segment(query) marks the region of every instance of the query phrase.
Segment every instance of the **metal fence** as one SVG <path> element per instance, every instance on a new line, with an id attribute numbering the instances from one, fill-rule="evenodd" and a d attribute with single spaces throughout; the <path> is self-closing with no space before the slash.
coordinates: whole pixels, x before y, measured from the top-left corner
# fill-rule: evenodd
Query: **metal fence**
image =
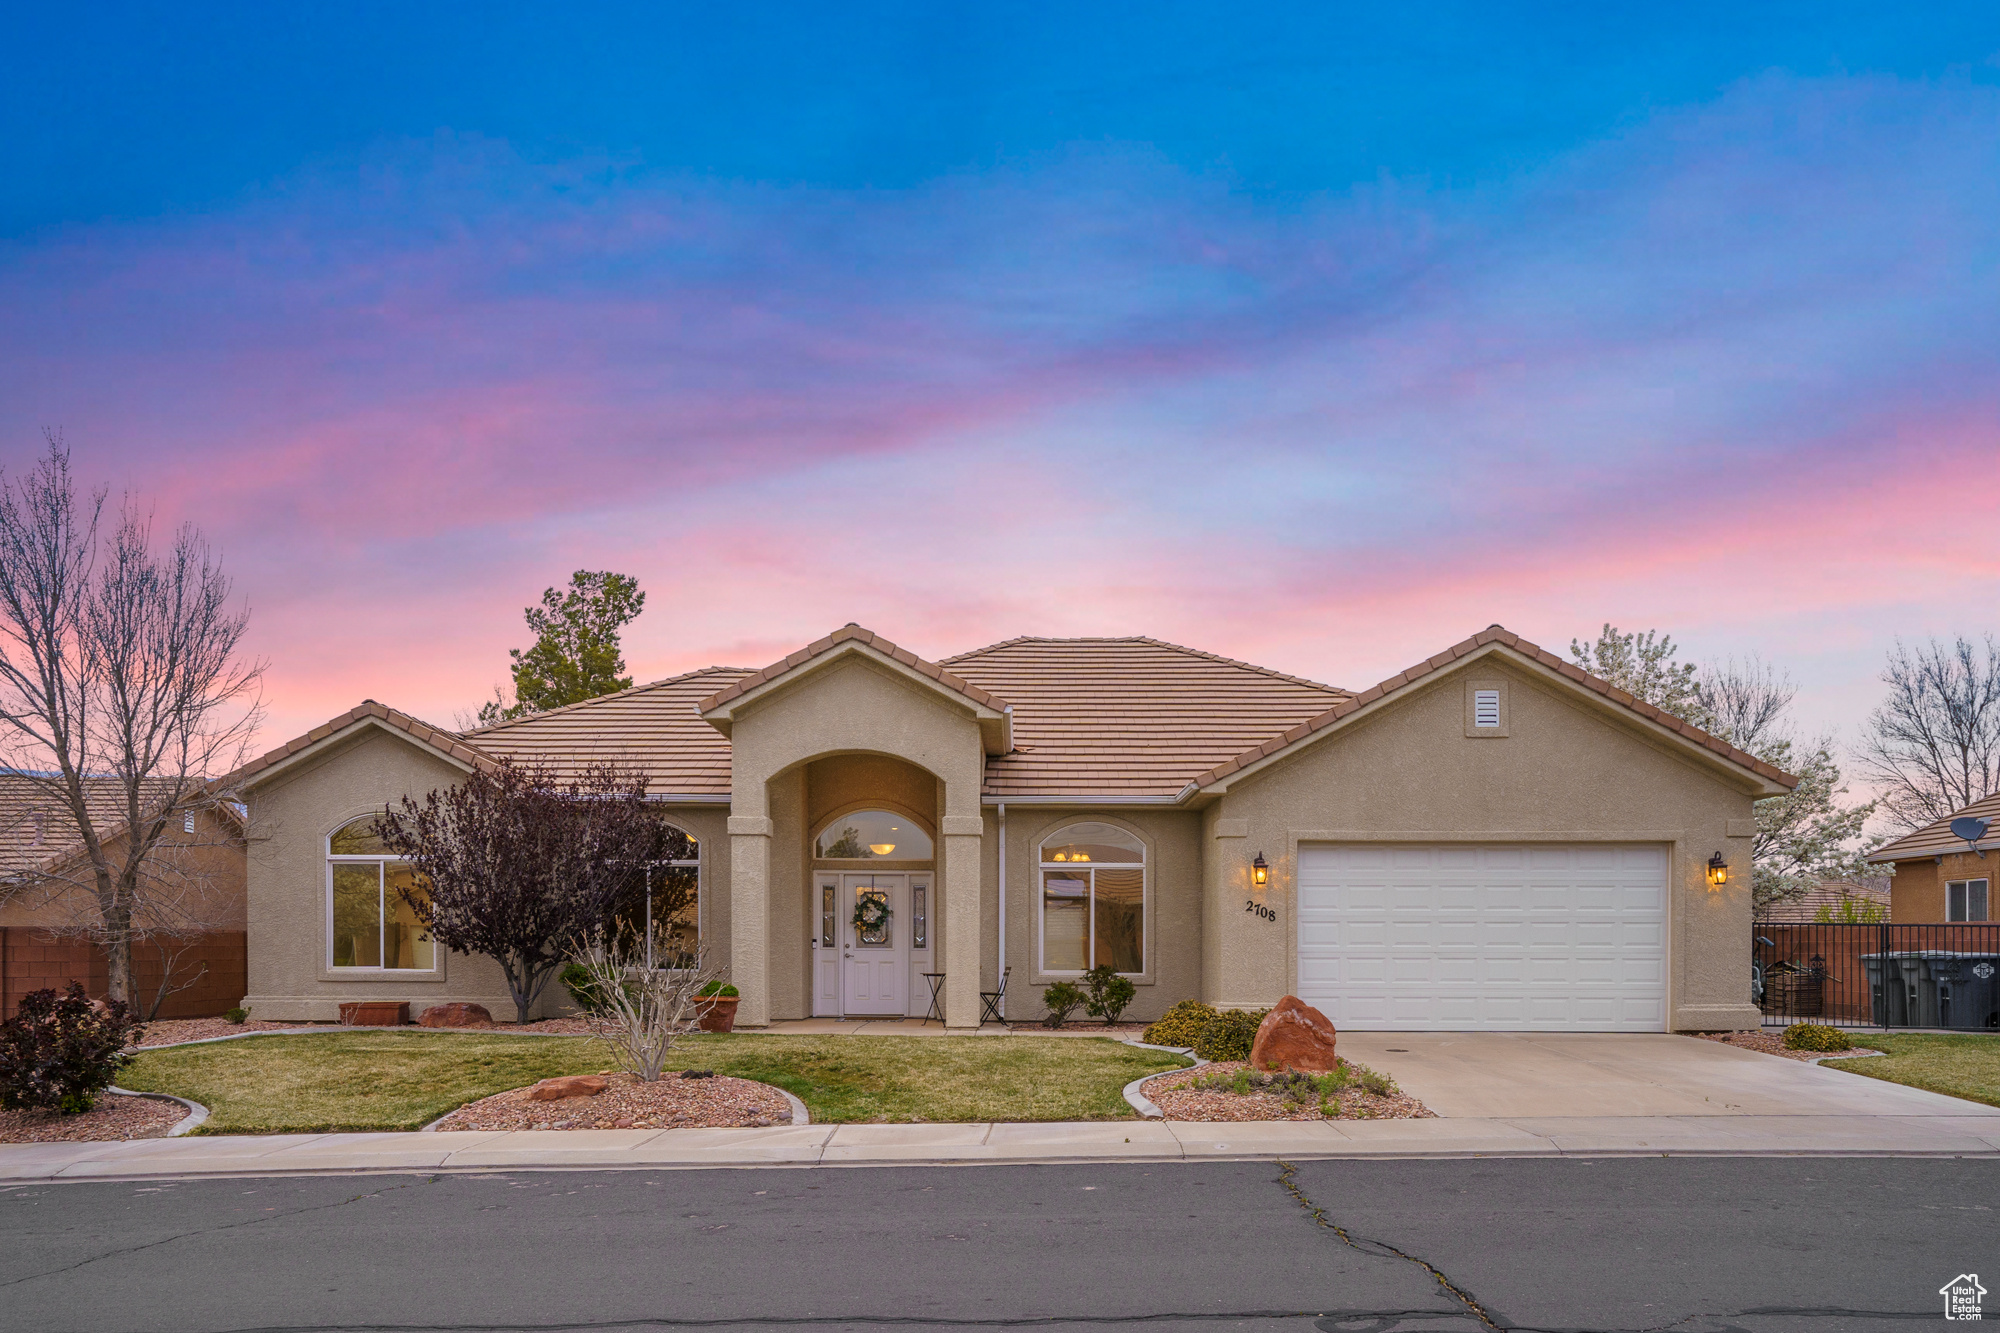
<path id="1" fill-rule="evenodd" d="M 1809 1021 L 1847 1027 L 2000 1030 L 2000 923 L 1904 924 L 1857 924 L 1754 921 L 1752 998 L 1771 1023 Z"/>

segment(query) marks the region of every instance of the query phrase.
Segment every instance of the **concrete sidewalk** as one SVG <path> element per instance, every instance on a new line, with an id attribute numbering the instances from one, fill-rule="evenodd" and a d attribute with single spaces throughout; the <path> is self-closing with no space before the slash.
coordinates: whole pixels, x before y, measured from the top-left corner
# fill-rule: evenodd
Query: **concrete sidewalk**
<path id="1" fill-rule="evenodd" d="M 0 1182 L 331 1174 L 392 1171 L 473 1172 L 555 1169 L 648 1169 L 939 1164 L 1447 1157 L 1731 1155 L 2000 1156 L 2000 1114 L 1967 1114 L 1968 1104 L 1941 1098 L 1955 1114 L 1874 1116 L 1739 1116 L 1468 1118 L 1389 1121 L 1204 1123 L 1147 1121 L 909 1125 L 852 1124 L 740 1129 L 553 1131 L 220 1136 L 99 1143 L 0 1146 Z"/>

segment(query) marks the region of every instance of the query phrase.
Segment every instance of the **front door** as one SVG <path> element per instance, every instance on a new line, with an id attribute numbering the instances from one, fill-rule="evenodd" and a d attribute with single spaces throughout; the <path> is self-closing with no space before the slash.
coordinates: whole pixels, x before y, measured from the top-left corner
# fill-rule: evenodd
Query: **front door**
<path id="1" fill-rule="evenodd" d="M 905 1015 L 909 1010 L 910 934 L 909 877 L 901 874 L 844 874 L 841 903 L 844 910 L 842 975 L 844 1013 L 851 1015 Z"/>

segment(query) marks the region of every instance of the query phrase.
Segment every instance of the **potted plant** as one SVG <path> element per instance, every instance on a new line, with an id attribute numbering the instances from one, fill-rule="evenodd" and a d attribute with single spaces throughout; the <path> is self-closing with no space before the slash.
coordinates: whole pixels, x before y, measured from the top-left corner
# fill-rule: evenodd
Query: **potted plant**
<path id="1" fill-rule="evenodd" d="M 732 1031 L 735 1015 L 740 999 L 738 989 L 730 984 L 717 980 L 708 982 L 697 994 L 696 1013 L 698 1023 L 703 1032 L 724 1033 Z"/>

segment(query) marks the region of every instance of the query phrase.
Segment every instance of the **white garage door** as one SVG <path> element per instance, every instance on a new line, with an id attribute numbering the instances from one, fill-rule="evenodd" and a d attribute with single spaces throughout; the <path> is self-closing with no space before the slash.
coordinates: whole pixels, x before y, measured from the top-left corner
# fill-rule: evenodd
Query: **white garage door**
<path id="1" fill-rule="evenodd" d="M 1668 850 L 1658 845 L 1556 844 L 1398 846 L 1305 844 L 1299 849 L 1298 994 L 1344 1028 L 1383 1030 L 1582 1030 L 1661 1031 L 1666 1027 L 1665 905 Z"/>

